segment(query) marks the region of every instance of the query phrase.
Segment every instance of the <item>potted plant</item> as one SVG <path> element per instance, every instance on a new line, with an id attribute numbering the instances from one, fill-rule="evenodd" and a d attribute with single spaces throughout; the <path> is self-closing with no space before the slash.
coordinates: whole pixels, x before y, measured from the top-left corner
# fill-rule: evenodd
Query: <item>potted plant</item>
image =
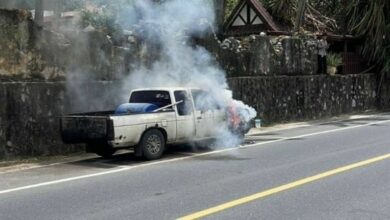
<path id="1" fill-rule="evenodd" d="M 327 73 L 330 75 L 335 75 L 337 71 L 337 67 L 341 65 L 342 63 L 342 58 L 340 54 L 333 53 L 329 53 L 327 56 Z"/>

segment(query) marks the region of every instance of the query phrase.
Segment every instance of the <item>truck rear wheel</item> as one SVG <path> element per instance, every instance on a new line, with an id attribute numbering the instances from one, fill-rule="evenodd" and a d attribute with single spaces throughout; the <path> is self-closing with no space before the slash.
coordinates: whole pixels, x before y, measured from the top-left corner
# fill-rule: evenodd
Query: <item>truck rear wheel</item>
<path id="1" fill-rule="evenodd" d="M 88 152 L 95 153 L 100 156 L 107 159 L 111 157 L 115 153 L 115 149 L 108 145 L 109 144 L 101 143 L 89 143 L 88 145 L 87 143 L 86 150 Z"/>
<path id="2" fill-rule="evenodd" d="M 146 131 L 141 140 L 140 145 L 143 155 L 143 157 L 148 160 L 152 160 L 160 158 L 164 152 L 165 148 L 165 139 L 161 131 L 160 131 L 156 129 L 153 129 Z"/>

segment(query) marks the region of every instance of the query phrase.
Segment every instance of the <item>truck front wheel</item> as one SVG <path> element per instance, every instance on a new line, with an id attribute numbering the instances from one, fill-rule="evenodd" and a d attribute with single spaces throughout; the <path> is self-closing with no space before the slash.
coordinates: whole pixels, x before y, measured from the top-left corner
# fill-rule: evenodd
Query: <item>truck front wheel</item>
<path id="1" fill-rule="evenodd" d="M 153 129 L 146 131 L 141 140 L 140 145 L 143 155 L 143 157 L 148 160 L 152 160 L 157 159 L 161 157 L 165 149 L 165 139 L 161 131 L 160 131 L 156 129 Z"/>

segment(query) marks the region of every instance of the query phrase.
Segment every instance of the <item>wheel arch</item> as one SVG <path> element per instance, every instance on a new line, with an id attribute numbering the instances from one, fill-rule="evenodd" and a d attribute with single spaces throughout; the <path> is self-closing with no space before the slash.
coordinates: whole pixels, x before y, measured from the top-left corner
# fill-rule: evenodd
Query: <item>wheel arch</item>
<path id="1" fill-rule="evenodd" d="M 168 137 L 166 130 L 164 128 L 157 126 L 153 126 L 155 127 L 150 127 L 144 130 L 140 136 L 138 142 L 138 143 L 135 147 L 135 154 L 138 158 L 139 157 L 143 156 L 143 153 L 140 145 L 143 138 L 146 133 L 151 130 L 157 130 L 161 132 L 164 138 L 164 140 L 165 144 L 166 144 Z"/>
<path id="2" fill-rule="evenodd" d="M 164 128 L 157 126 L 153 127 L 150 127 L 144 130 L 139 139 L 138 143 L 139 143 L 143 140 L 142 139 L 147 132 L 151 130 L 159 130 L 163 135 L 165 143 L 166 141 L 167 143 L 168 136 L 166 130 Z"/>

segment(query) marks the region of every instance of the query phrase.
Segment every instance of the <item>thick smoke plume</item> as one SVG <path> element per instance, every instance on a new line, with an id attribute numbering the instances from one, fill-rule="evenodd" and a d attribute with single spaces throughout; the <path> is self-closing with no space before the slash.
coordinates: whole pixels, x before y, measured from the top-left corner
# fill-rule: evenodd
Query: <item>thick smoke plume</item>
<path id="1" fill-rule="evenodd" d="M 212 33 L 212 24 L 214 24 L 215 16 L 212 1 L 192 0 L 168 0 L 157 4 L 152 1 L 146 0 L 135 0 L 132 5 L 125 8 L 122 12 L 118 14 L 118 20 L 124 29 L 130 30 L 134 34 L 136 38 L 140 39 L 147 45 L 154 45 L 153 48 L 158 48 L 158 54 L 151 64 L 147 66 L 142 65 L 137 69 L 131 72 L 129 76 L 125 81 L 124 86 L 125 91 L 138 88 L 175 86 L 182 87 L 195 87 L 203 89 L 210 92 L 214 96 L 217 103 L 213 103 L 226 109 L 233 105 L 237 110 L 241 120 L 248 122 L 256 116 L 256 111 L 252 108 L 237 100 L 233 100 L 231 91 L 228 91 L 228 86 L 225 73 L 217 64 L 214 58 L 204 47 L 196 46 L 191 40 L 195 37 L 200 37 Z M 224 140 L 228 140 L 232 145 L 232 136 L 228 130 L 228 128 L 221 125 L 215 128 L 225 135 Z M 128 93 L 129 92 L 123 92 L 127 99 Z"/>
<path id="2" fill-rule="evenodd" d="M 133 6 L 128 8 L 125 14 L 120 14 L 122 20 L 125 17 L 132 19 L 126 21 L 126 24 L 135 31 L 136 36 L 144 41 L 146 45 L 154 44 L 159 50 L 159 55 L 150 67 L 143 67 L 132 72 L 128 80 L 130 87 L 177 86 L 194 86 L 207 89 L 214 88 L 222 89 L 227 88 L 226 78 L 224 72 L 215 64 L 215 60 L 204 48 L 192 45 L 190 41 L 192 36 L 200 36 L 210 30 L 210 23 L 214 23 L 214 11 L 210 4 L 203 1 L 185 0 L 187 1 L 179 0 L 166 1 L 160 4 L 155 4 L 150 1 L 136 0 Z"/>

